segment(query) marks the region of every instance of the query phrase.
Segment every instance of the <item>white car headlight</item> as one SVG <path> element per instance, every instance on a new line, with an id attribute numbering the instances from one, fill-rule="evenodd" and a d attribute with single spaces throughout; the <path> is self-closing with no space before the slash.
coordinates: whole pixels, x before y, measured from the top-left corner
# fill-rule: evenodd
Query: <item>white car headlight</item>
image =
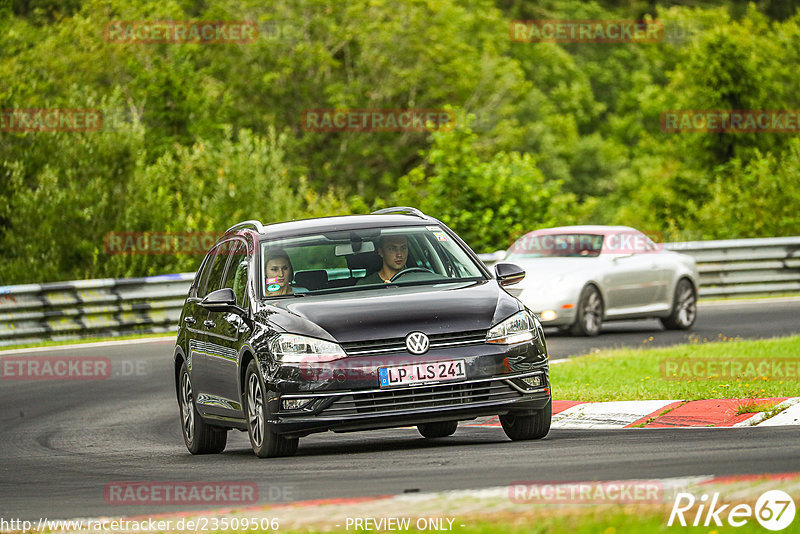
<path id="1" fill-rule="evenodd" d="M 269 341 L 270 349 L 273 355 L 283 363 L 295 363 L 324 362 L 336 360 L 347 357 L 346 353 L 338 344 L 323 340 L 294 334 L 278 334 Z"/>
<path id="2" fill-rule="evenodd" d="M 487 334 L 486 343 L 507 344 L 513 344 L 530 341 L 537 338 L 537 328 L 536 321 L 533 316 L 526 311 L 521 311 L 508 318 L 490 329 Z"/>

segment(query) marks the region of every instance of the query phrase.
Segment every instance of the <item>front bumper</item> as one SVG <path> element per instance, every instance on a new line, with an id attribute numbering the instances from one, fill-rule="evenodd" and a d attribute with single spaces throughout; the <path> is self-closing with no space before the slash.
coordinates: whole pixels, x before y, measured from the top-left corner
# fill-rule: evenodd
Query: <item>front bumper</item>
<path id="1" fill-rule="evenodd" d="M 574 324 L 576 317 L 576 311 L 574 307 L 568 309 L 564 309 L 560 307 L 552 306 L 554 307 L 544 307 L 538 311 L 534 311 L 542 326 L 547 327 L 566 326 Z M 544 312 L 555 312 L 556 316 L 555 318 L 548 318 L 549 314 Z"/>
<path id="2" fill-rule="evenodd" d="M 286 394 L 275 400 L 310 399 L 309 403 L 301 410 L 278 410 L 274 412 L 273 429 L 279 434 L 297 436 L 330 430 L 337 432 L 342 432 L 395 427 L 442 421 L 473 419 L 480 416 L 499 415 L 510 413 L 530 413 L 544 408 L 551 398 L 547 369 L 545 365 L 539 370 L 511 375 L 416 386 L 382 389 L 294 394 Z M 523 378 L 533 379 L 540 384 L 532 386 L 524 382 Z"/>
<path id="3" fill-rule="evenodd" d="M 412 355 L 406 350 L 402 339 L 344 345 L 349 357 L 329 362 L 278 365 L 264 374 L 269 391 L 268 408 L 269 422 L 275 432 L 286 435 L 299 436 L 330 430 L 340 432 L 406 426 L 439 421 L 472 419 L 486 415 L 499 415 L 509 413 L 530 413 L 545 407 L 550 398 L 549 363 L 543 335 L 540 328 L 538 334 L 532 341 L 508 345 L 485 343 L 486 331 L 448 334 L 446 339 L 433 338 L 429 351 L 421 355 Z M 401 365 L 430 363 L 462 359 L 465 369 L 465 378 L 413 385 L 382 386 L 379 377 L 380 368 Z M 282 403 L 286 400 L 308 400 L 303 405 L 290 409 Z M 522 380 L 535 378 L 527 383 Z"/>
<path id="4" fill-rule="evenodd" d="M 542 325 L 550 327 L 571 325 L 575 322 L 577 309 L 577 296 L 572 297 L 559 291 L 557 295 L 553 293 L 553 288 L 545 288 L 540 291 L 530 288 L 509 288 L 508 292 L 520 300 L 528 309 L 532 310 Z M 555 317 L 550 316 L 555 313 Z"/>

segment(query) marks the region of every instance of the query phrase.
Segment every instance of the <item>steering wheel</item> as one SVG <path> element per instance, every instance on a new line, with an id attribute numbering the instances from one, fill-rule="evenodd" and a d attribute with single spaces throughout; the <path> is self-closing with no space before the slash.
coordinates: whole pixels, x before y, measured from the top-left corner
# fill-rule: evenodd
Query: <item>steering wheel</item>
<path id="1" fill-rule="evenodd" d="M 426 268 L 420 267 L 411 267 L 400 271 L 391 278 L 390 283 L 395 281 L 402 276 L 409 273 L 418 272 L 433 274 L 433 271 Z"/>

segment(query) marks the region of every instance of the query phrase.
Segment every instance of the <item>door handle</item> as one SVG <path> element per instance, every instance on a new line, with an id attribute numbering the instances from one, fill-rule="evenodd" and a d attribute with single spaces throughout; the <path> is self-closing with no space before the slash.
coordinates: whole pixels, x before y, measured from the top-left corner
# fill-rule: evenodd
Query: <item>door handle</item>
<path id="1" fill-rule="evenodd" d="M 192 325 L 196 324 L 196 320 L 192 317 L 185 317 L 184 320 L 185 323 L 191 325 Z"/>
<path id="2" fill-rule="evenodd" d="M 207 320 L 203 322 L 204 326 L 208 328 L 212 328 L 216 327 L 215 321 Z"/>

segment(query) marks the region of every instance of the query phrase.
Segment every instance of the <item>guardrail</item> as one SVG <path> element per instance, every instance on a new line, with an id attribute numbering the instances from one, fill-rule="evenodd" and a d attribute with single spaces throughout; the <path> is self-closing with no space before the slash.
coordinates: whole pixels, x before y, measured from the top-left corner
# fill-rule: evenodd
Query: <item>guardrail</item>
<path id="1" fill-rule="evenodd" d="M 90 280 L 0 287 L 0 346 L 52 340 L 76 339 L 89 336 L 116 336 L 137 333 L 154 333 L 175 331 L 180 311 L 195 273 L 183 273 L 142 278 Z M 740 296 L 800 291 L 800 237 L 666 243 L 665 248 L 688 254 L 696 259 L 701 279 L 700 297 Z M 505 250 L 479 256 L 489 266 L 505 258 Z"/>
<path id="2" fill-rule="evenodd" d="M 743 296 L 755 294 L 800 291 L 800 237 L 785 237 L 780 238 L 704 241 L 665 244 L 666 248 L 693 256 L 697 263 L 701 281 L 700 297 Z"/>
<path id="3" fill-rule="evenodd" d="M 65 340 L 93 336 L 116 336 L 138 333 L 154 333 L 175 331 L 182 306 L 195 272 L 142 278 L 104 279 L 0 287 L 0 346 L 38 342 L 44 340 Z"/>

